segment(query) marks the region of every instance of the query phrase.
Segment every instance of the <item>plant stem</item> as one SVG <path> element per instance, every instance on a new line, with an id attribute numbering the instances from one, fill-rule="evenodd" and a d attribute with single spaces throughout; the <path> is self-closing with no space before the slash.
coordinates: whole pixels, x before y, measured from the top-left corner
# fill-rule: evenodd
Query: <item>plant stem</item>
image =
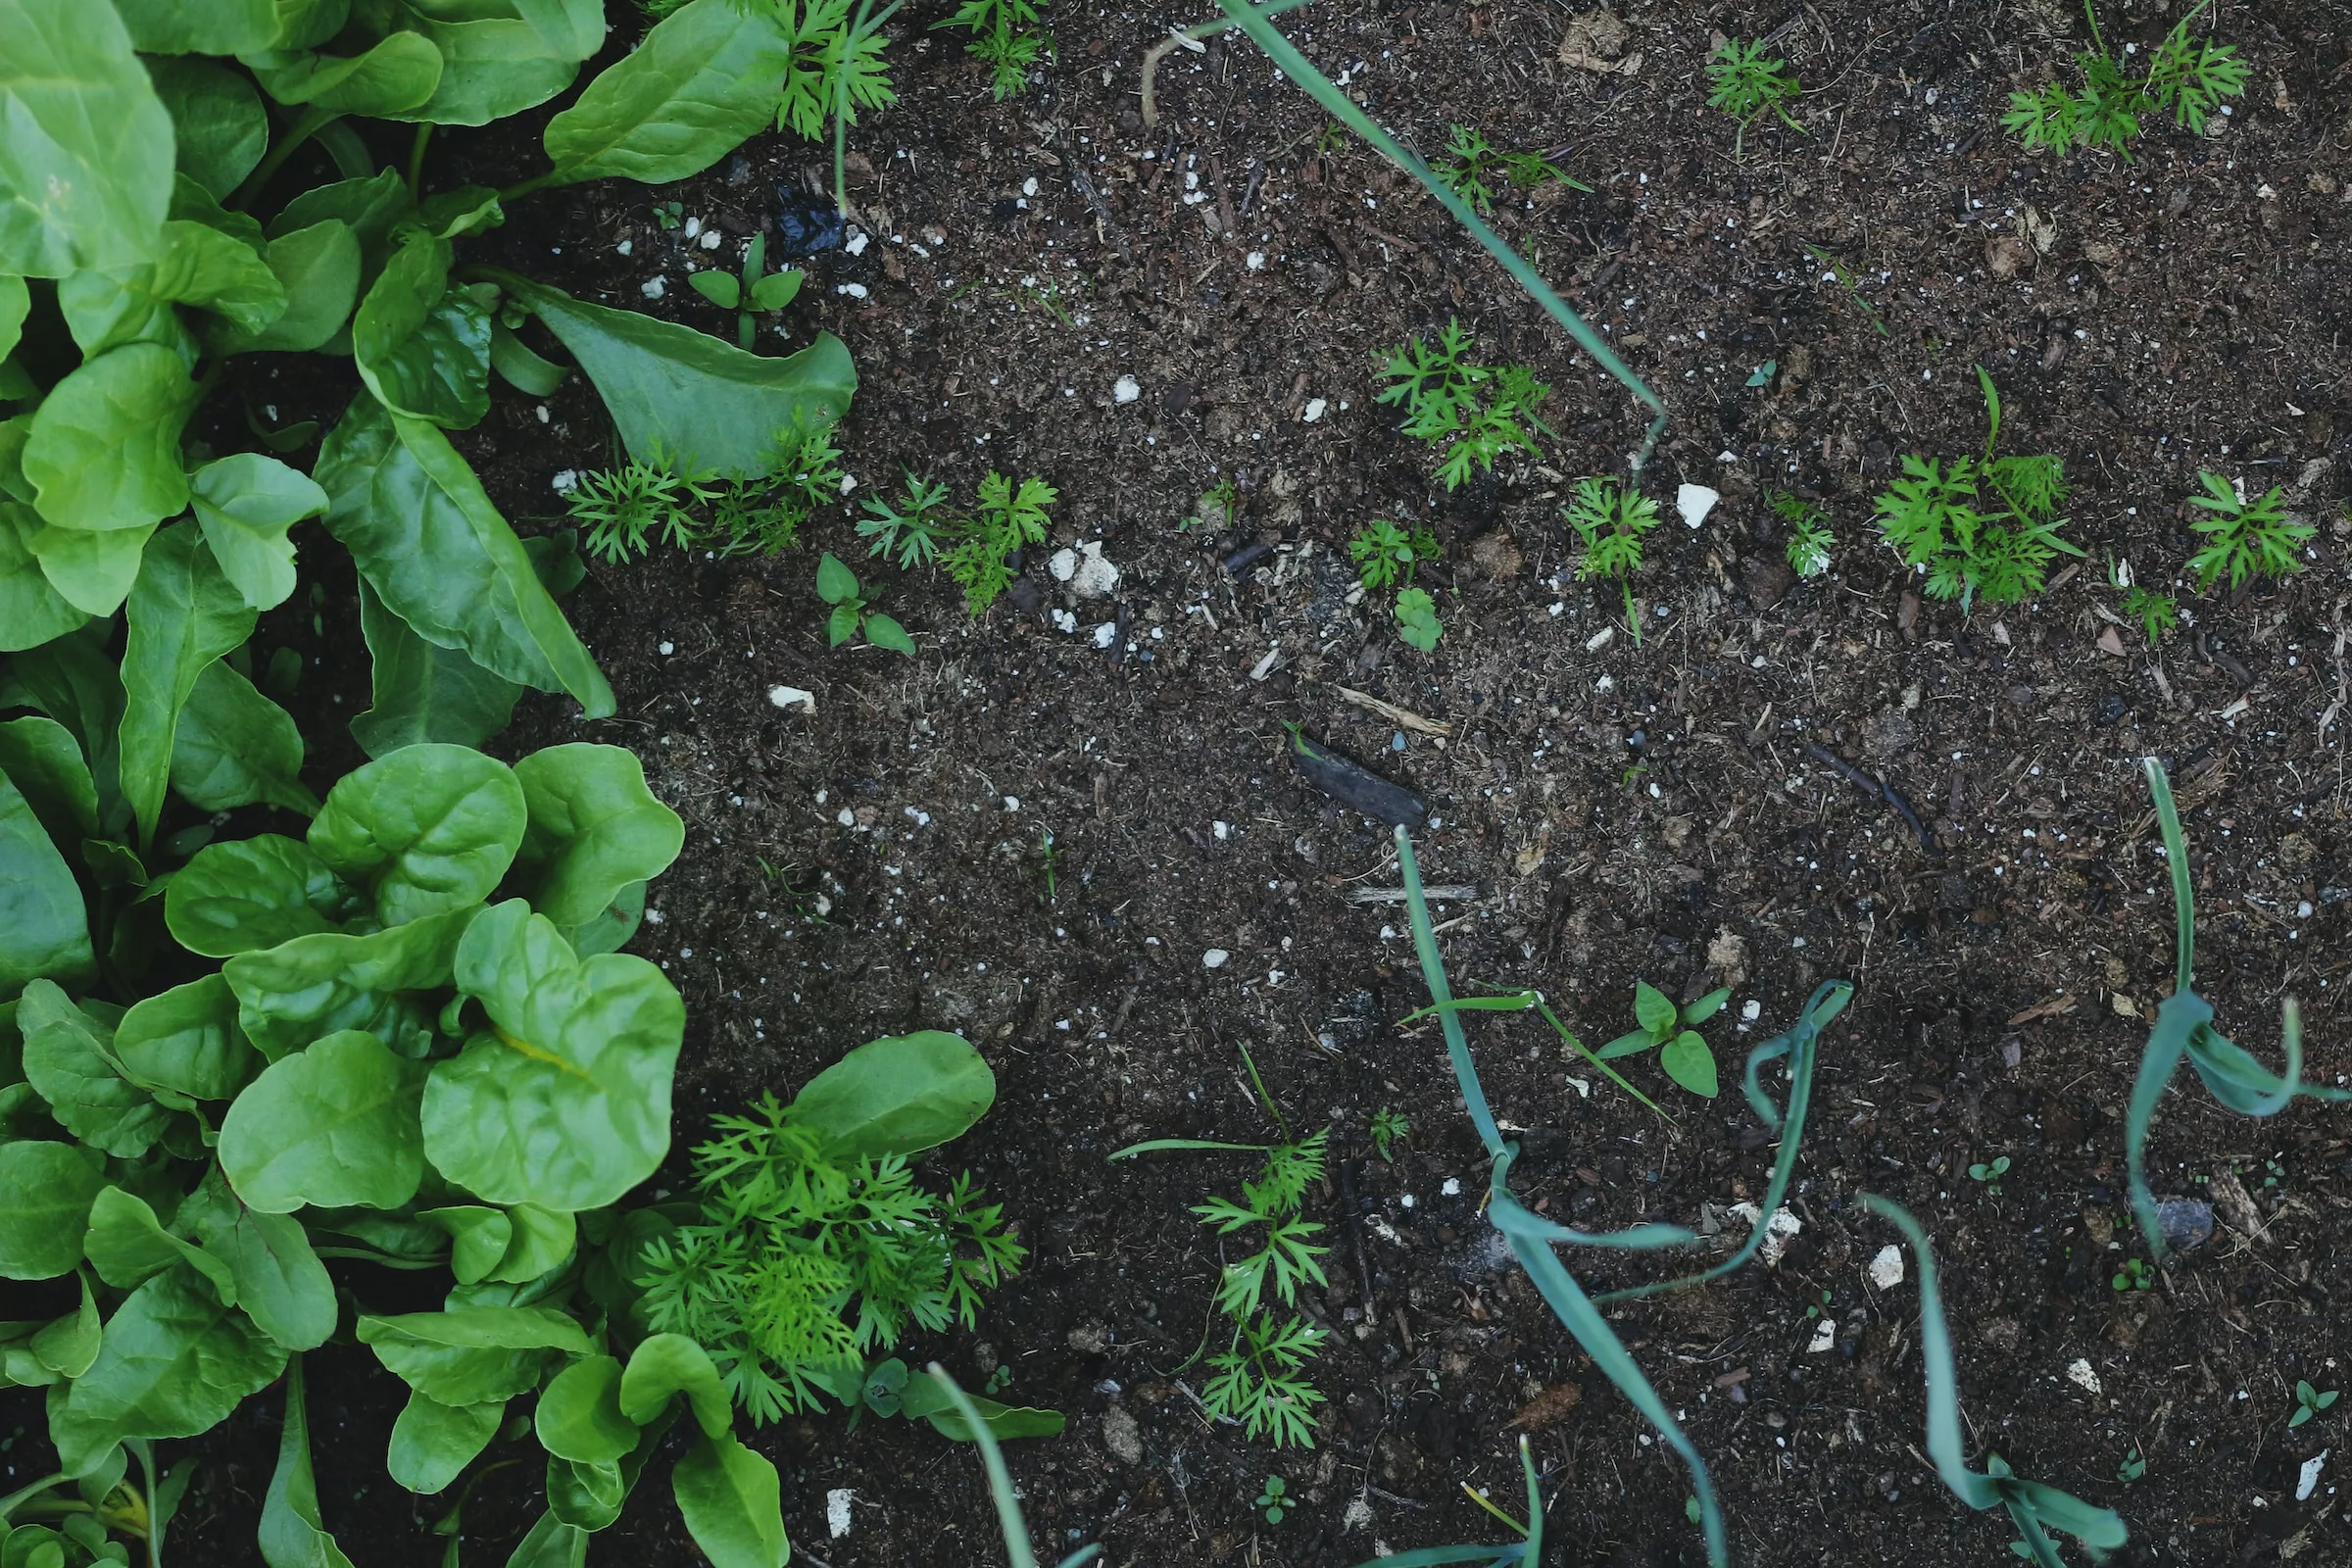
<path id="1" fill-rule="evenodd" d="M 434 126 L 431 122 L 420 122 L 416 127 L 407 168 L 406 179 L 411 202 L 415 203 L 420 200 L 420 188 L 421 169 Z"/>
<path id="2" fill-rule="evenodd" d="M 229 210 L 244 211 L 291 155 L 328 125 L 342 118 L 340 114 L 307 106 L 286 133 L 267 154 L 225 204 Z"/>
<path id="3" fill-rule="evenodd" d="M 563 176 L 563 171 L 553 168 L 541 173 L 502 189 L 498 195 L 502 204 L 531 193 L 559 181 Z"/>

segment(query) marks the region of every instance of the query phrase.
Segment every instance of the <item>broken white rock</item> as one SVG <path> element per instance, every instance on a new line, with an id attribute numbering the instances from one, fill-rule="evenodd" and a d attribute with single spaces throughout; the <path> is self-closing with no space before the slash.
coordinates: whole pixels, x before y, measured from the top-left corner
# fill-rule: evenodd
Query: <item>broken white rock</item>
<path id="1" fill-rule="evenodd" d="M 1765 1235 L 1760 1248 L 1760 1253 L 1767 1266 L 1776 1266 L 1788 1246 L 1801 1231 L 1801 1222 L 1786 1205 L 1776 1209 L 1765 1227 Z M 1750 1200 L 1732 1205 L 1729 1214 L 1744 1219 L 1752 1228 L 1761 1220 L 1760 1208 Z"/>
<path id="2" fill-rule="evenodd" d="M 789 685 L 775 685 L 768 689 L 768 700 L 776 707 L 787 710 L 798 709 L 812 718 L 816 712 L 816 699 L 813 692 Z"/>
<path id="3" fill-rule="evenodd" d="M 861 255 L 869 242 L 870 236 L 862 229 L 852 234 L 844 248 L 847 254 L 854 256 Z"/>
<path id="4" fill-rule="evenodd" d="M 1138 401 L 1143 394 L 1139 381 L 1131 373 L 1117 378 L 1112 389 L 1114 404 L 1125 405 Z"/>
<path id="5" fill-rule="evenodd" d="M 1227 950 L 1212 948 L 1204 951 L 1202 960 L 1205 967 L 1213 970 L 1221 967 L 1229 961 L 1230 955 Z"/>
<path id="6" fill-rule="evenodd" d="M 2065 1369 L 2068 1380 L 2094 1396 L 2102 1394 L 2102 1385 L 2087 1358 L 2078 1358 Z"/>
<path id="7" fill-rule="evenodd" d="M 1872 1258 L 1868 1272 L 1872 1284 L 1881 1291 L 1888 1290 L 1901 1283 L 1905 1276 L 1905 1268 L 1900 1249 L 1893 1245 L 1886 1245 Z"/>
<path id="8" fill-rule="evenodd" d="M 1721 498 L 1719 492 L 1711 488 L 1686 482 L 1679 487 L 1676 500 L 1677 510 L 1688 526 L 1695 530 L 1700 526 Z"/>
<path id="9" fill-rule="evenodd" d="M 552 482 L 553 488 L 560 493 L 568 494 L 576 488 L 579 481 L 579 476 L 576 470 L 567 468 L 555 474 Z"/>
<path id="10" fill-rule="evenodd" d="M 1094 645 L 1099 649 L 1108 650 L 1115 640 L 1117 633 L 1117 623 L 1113 621 L 1098 623 L 1093 634 Z"/>
<path id="11" fill-rule="evenodd" d="M 837 294 L 861 299 L 867 298 L 869 292 L 865 284 L 855 282 L 848 282 L 836 285 Z"/>
<path id="12" fill-rule="evenodd" d="M 1319 397 L 1308 400 L 1303 409 L 1302 416 L 1303 422 L 1316 422 L 1326 411 L 1328 404 L 1325 399 Z"/>
<path id="13" fill-rule="evenodd" d="M 839 1540 L 850 1532 L 853 1492 L 849 1489 L 832 1489 L 826 1494 L 826 1516 L 831 1539 Z"/>
<path id="14" fill-rule="evenodd" d="M 1068 584 L 1076 597 L 1084 600 L 1103 597 L 1114 591 L 1121 577 L 1120 569 L 1103 556 L 1103 544 L 1100 541 L 1087 541 L 1075 549 L 1065 548 L 1055 553 L 1049 562 L 1049 570 L 1056 580 Z"/>
<path id="15" fill-rule="evenodd" d="M 2323 1449 L 2318 1455 L 2301 1465 L 2295 1495 L 2297 1502 L 2306 1501 L 2313 1495 L 2330 1450 Z"/>
<path id="16" fill-rule="evenodd" d="M 1375 1520 L 1366 1494 L 1359 1494 L 1349 1500 L 1343 1514 L 1342 1524 L 1344 1533 L 1349 1533 L 1370 1527 Z"/>
<path id="17" fill-rule="evenodd" d="M 1836 1329 L 1833 1321 L 1825 1317 L 1815 1324 L 1811 1339 L 1806 1348 L 1806 1354 L 1824 1353 L 1835 1348 L 1836 1339 Z"/>
<path id="18" fill-rule="evenodd" d="M 660 274 L 641 284 L 641 293 L 646 299 L 659 300 L 663 297 L 665 290 L 665 279 Z"/>

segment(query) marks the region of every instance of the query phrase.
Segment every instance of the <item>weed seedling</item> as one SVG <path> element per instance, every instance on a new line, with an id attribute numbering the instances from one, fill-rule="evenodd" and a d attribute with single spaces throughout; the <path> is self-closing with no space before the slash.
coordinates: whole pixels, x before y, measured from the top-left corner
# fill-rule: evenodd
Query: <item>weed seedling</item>
<path id="1" fill-rule="evenodd" d="M 1812 1320 L 1827 1314 L 1830 1310 L 1833 1298 L 1831 1291 L 1821 1290 L 1817 1302 L 1807 1304 L 1805 1319 Z"/>
<path id="2" fill-rule="evenodd" d="M 684 470 L 673 461 L 639 462 L 631 458 L 613 470 L 592 470 L 581 474 L 564 500 L 570 519 L 584 529 L 584 546 L 591 555 L 610 564 L 620 564 L 647 552 L 656 541 L 683 549 L 691 546 L 701 530 L 693 509 L 716 499 L 715 475 L 708 470 Z"/>
<path id="3" fill-rule="evenodd" d="M 2126 1257 L 2111 1280 L 2111 1290 L 2119 1294 L 2148 1291 L 2155 1283 L 2155 1273 L 2147 1262 L 2135 1257 Z"/>
<path id="4" fill-rule="evenodd" d="M 771 273 L 764 272 L 764 230 L 754 234 L 745 251 L 741 277 L 713 270 L 692 272 L 687 281 L 702 296 L 723 310 L 738 311 L 739 346 L 748 353 L 754 351 L 757 326 L 756 314 L 780 311 L 798 295 L 804 275 L 798 269 Z"/>
<path id="5" fill-rule="evenodd" d="M 1403 406 L 1405 434 L 1445 448 L 1437 475 L 1450 492 L 1478 472 L 1491 472 L 1495 461 L 1512 450 L 1540 454 L 1528 427 L 1554 434 L 1534 412 L 1550 391 L 1525 365 L 1482 366 L 1467 357 L 1475 342 L 1454 318 L 1432 347 L 1417 335 L 1386 355 L 1379 376 L 1391 383 L 1376 395 L 1379 403 Z"/>
<path id="6" fill-rule="evenodd" d="M 1038 476 L 1025 477 L 1017 487 L 1002 474 L 991 471 L 980 484 L 977 513 L 962 529 L 958 542 L 941 558 L 946 570 L 963 591 L 968 612 L 976 616 L 984 612 L 1013 580 L 1010 557 L 1019 549 L 1045 541 L 1049 521 L 1047 509 L 1057 501 L 1057 491 Z"/>
<path id="7" fill-rule="evenodd" d="M 861 632 L 870 646 L 912 656 L 917 652 L 911 638 L 894 617 L 870 610 L 853 570 L 828 552 L 820 556 L 815 582 L 820 599 L 832 607 L 826 625 L 831 646 L 838 647 Z"/>
<path id="8" fill-rule="evenodd" d="M 1865 315 L 1882 337 L 1890 337 L 1891 333 L 1873 306 L 1861 295 L 1855 275 L 1834 257 L 1819 247 L 1808 244 L 1804 247 L 1815 261 L 1827 269 L 1824 281 L 1835 281 L 1844 288 L 1849 298 Z"/>
<path id="9" fill-rule="evenodd" d="M 903 571 L 936 559 L 941 538 L 952 531 L 958 521 L 946 510 L 949 497 L 948 485 L 924 480 L 909 470 L 905 473 L 905 494 L 896 503 L 878 496 L 868 498 L 862 506 L 867 515 L 856 524 L 858 537 L 870 540 L 869 556 L 894 557 Z"/>
<path id="10" fill-rule="evenodd" d="M 2042 590 L 2048 565 L 2059 553 L 2080 556 L 2083 552 L 2059 535 L 2067 520 L 2057 514 L 2067 494 L 2062 460 L 2054 456 L 1994 457 L 2002 413 L 1999 396 L 1988 373 L 1977 368 L 1987 414 L 1987 437 L 1983 456 L 1942 463 L 1908 454 L 1903 459 L 1905 476 L 1876 498 L 1877 521 L 1901 561 L 1925 574 L 1924 591 L 1932 598 L 1960 600 L 1965 613 L 1979 598 L 1994 608 L 2017 603 Z"/>
<path id="11" fill-rule="evenodd" d="M 1044 886 L 1040 898 L 1040 904 L 1051 904 L 1055 896 L 1059 854 L 1050 830 L 1040 827 L 1040 867 Z"/>
<path id="12" fill-rule="evenodd" d="M 1183 532 L 1198 526 L 1217 532 L 1231 527 L 1239 510 L 1239 491 L 1235 481 L 1229 477 L 1220 480 L 1198 498 L 1195 512 L 1178 522 L 1178 531 Z"/>
<path id="13" fill-rule="evenodd" d="M 2147 1469 L 2147 1461 L 2135 1444 L 2130 1447 L 2119 1465 L 2117 1476 L 2118 1482 L 2128 1486 L 2143 1478 Z"/>
<path id="14" fill-rule="evenodd" d="M 1493 147 L 1479 130 L 1453 123 L 1446 154 L 1432 166 L 1434 173 L 1482 216 L 1490 216 L 1496 182 L 1505 182 L 1515 190 L 1531 190 L 1546 182 L 1556 182 L 1578 190 L 1590 190 L 1539 152 L 1503 152 Z"/>
<path id="15" fill-rule="evenodd" d="M 683 204 L 677 200 L 653 204 L 651 210 L 658 226 L 666 232 L 679 229 L 683 220 Z"/>
<path id="16" fill-rule="evenodd" d="M 1406 1115 L 1384 1105 L 1374 1113 L 1370 1126 L 1370 1135 L 1377 1154 L 1385 1161 L 1393 1162 L 1393 1147 L 1408 1139 L 1410 1128 Z"/>
<path id="17" fill-rule="evenodd" d="M 1800 83 L 1782 59 L 1765 57 L 1766 44 L 1761 40 L 1749 42 L 1726 38 L 1710 59 L 1706 68 L 1711 85 L 1708 104 L 1737 120 L 1735 158 L 1741 155 L 1745 128 L 1766 113 L 1775 114 L 1791 129 L 1805 135 L 1804 129 L 1788 114 L 1786 105 L 1799 94 Z"/>
<path id="18" fill-rule="evenodd" d="M 2171 595 L 2147 589 L 2136 582 L 2133 570 L 2128 561 L 2111 561 L 2108 570 L 2109 585 L 2123 593 L 2121 609 L 2123 615 L 2140 624 L 2152 648 L 2178 626 L 2178 604 Z"/>
<path id="19" fill-rule="evenodd" d="M 1630 574 L 1642 566 L 1642 536 L 1660 523 L 1657 502 L 1638 490 L 1621 487 L 1613 477 L 1589 476 L 1579 480 L 1575 496 L 1565 509 L 1565 516 L 1585 546 L 1575 570 L 1580 581 L 1604 576 L 1618 581 L 1623 595 L 1628 624 L 1637 646 L 1642 642 L 1641 622 L 1630 588 Z"/>
<path id="20" fill-rule="evenodd" d="M 1995 1198 L 2001 1197 L 2000 1178 L 2005 1175 L 2011 1164 L 2010 1157 L 2002 1154 L 1989 1163 L 1981 1162 L 1973 1163 L 1968 1167 L 1967 1173 L 1971 1179 L 1985 1185 L 1988 1195 Z"/>
<path id="21" fill-rule="evenodd" d="M 991 67 L 993 95 L 999 102 L 1021 92 L 1036 62 L 1053 48 L 1050 35 L 1039 25 L 1040 9 L 1032 0 L 963 0 L 955 15 L 933 26 L 961 26 L 974 36 L 966 50 Z"/>
<path id="22" fill-rule="evenodd" d="M 1435 648 L 1443 630 L 1431 595 L 1411 584 L 1417 564 L 1438 558 L 1439 547 L 1434 530 L 1417 526 L 1409 532 L 1383 518 L 1365 525 L 1348 544 L 1349 552 L 1367 591 L 1380 592 L 1393 586 L 1397 589 L 1395 611 L 1401 639 L 1425 652 Z"/>
<path id="23" fill-rule="evenodd" d="M 984 1392 L 993 1396 L 1007 1388 L 1013 1380 L 1013 1374 L 1008 1365 L 1001 1364 L 987 1376 L 984 1386 Z"/>
<path id="24" fill-rule="evenodd" d="M 1255 1505 L 1263 1510 L 1268 1525 L 1279 1525 L 1288 1508 L 1285 1480 L 1277 1475 L 1270 1475 L 1264 1483 L 1260 1494 L 1255 1499 Z"/>
<path id="25" fill-rule="evenodd" d="M 1829 568 L 1834 538 L 1821 508 L 1784 491 L 1772 492 L 1769 505 L 1774 514 L 1788 525 L 1789 532 L 1785 554 L 1788 564 L 1799 577 L 1809 579 L 1824 574 Z"/>
<path id="26" fill-rule="evenodd" d="M 2226 576 L 2230 590 L 2238 589 L 2249 577 L 2282 577 L 2302 570 L 2298 552 L 2316 533 L 2316 527 L 2286 515 L 2282 491 L 2276 486 L 2249 505 L 2238 487 L 2211 471 L 2199 473 L 2207 494 L 2189 498 L 2188 504 L 2207 514 L 2192 520 L 2189 526 L 2208 540 L 2187 564 L 2200 595 Z"/>
<path id="27" fill-rule="evenodd" d="M 1670 1078 L 1690 1092 L 1707 1098 L 1715 1097 L 1719 1088 L 1716 1064 L 1711 1051 L 1693 1027 L 1712 1017 L 1730 997 L 1729 989 L 1719 989 L 1681 1008 L 1670 998 L 1644 981 L 1637 984 L 1634 1006 L 1639 1028 L 1602 1046 L 1596 1054 L 1605 1060 L 1658 1049 L 1660 1065 Z"/>
<path id="28" fill-rule="evenodd" d="M 2222 100 L 2241 96 L 2252 70 L 2232 47 L 2190 37 L 2190 27 L 2207 7 L 2202 3 L 2183 16 L 2154 51 L 2146 76 L 2134 82 L 2105 46 L 2091 0 L 2084 2 L 2093 46 L 2075 57 L 2084 82 L 2080 92 L 2070 94 L 2054 80 L 2031 91 L 2013 91 L 2000 123 L 2020 137 L 2029 151 L 2062 154 L 2076 147 L 2103 148 L 2131 160 L 2130 146 L 2141 133 L 2141 116 L 2172 112 L 2176 124 L 2201 136 Z"/>
<path id="29" fill-rule="evenodd" d="M 2341 1391 L 2330 1390 L 2324 1393 L 2317 1391 L 2310 1382 L 2298 1380 L 2294 1390 L 2296 1408 L 2286 1423 L 2290 1429 L 2302 1425 L 2336 1403 Z"/>

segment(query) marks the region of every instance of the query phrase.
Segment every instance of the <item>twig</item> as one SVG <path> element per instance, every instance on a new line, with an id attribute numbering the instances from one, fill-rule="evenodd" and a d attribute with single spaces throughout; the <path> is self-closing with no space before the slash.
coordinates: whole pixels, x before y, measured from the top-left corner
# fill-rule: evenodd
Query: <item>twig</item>
<path id="1" fill-rule="evenodd" d="M 1454 730 L 1449 723 L 1434 720 L 1357 690 L 1342 686 L 1334 688 L 1342 699 L 1391 721 L 1400 727 L 1435 736 L 1451 736 Z M 1402 899 L 1400 890 L 1396 896 Z"/>
<path id="2" fill-rule="evenodd" d="M 1114 248 L 1124 264 L 1132 265 L 1134 258 L 1120 226 L 1102 196 L 1083 172 L 1071 169 L 1068 176 L 1071 184 L 1087 202 L 1095 214 L 1104 236 Z"/>
<path id="3" fill-rule="evenodd" d="M 1454 884 L 1450 885 L 1426 885 L 1423 891 L 1429 901 L 1468 902 L 1482 897 L 1485 891 L 1481 884 Z M 1353 904 L 1389 904 L 1409 902 L 1409 893 L 1403 888 L 1382 888 L 1365 887 L 1348 890 L 1347 901 Z"/>
<path id="4" fill-rule="evenodd" d="M 1892 808 L 1932 856 L 1939 856 L 1940 852 L 1932 835 L 1907 802 L 1885 780 L 1861 770 L 1819 744 L 1808 739 L 1801 742 L 1807 753 L 1866 794 L 1880 798 Z"/>
<path id="5" fill-rule="evenodd" d="M 1170 53 L 1180 47 L 1196 53 L 1205 53 L 1205 46 L 1200 40 L 1231 25 L 1229 21 L 1221 17 L 1213 21 L 1198 24 L 1189 28 L 1172 30 L 1169 36 L 1157 42 L 1145 52 L 1141 65 L 1141 111 L 1146 129 L 1156 128 L 1155 75 L 1160 62 Z"/>
<path id="6" fill-rule="evenodd" d="M 1345 1158 L 1340 1162 L 1339 1171 L 1344 1219 L 1363 1294 L 1363 1317 L 1366 1322 L 1377 1321 L 1372 1275 L 1369 1267 L 1353 1175 L 1357 1160 Z"/>

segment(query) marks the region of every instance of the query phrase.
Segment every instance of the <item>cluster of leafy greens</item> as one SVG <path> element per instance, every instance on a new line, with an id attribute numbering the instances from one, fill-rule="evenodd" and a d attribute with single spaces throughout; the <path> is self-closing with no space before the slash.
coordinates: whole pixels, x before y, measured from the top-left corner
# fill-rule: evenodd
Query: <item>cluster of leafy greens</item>
<path id="1" fill-rule="evenodd" d="M 1450 320 L 1433 348 L 1416 335 L 1387 354 L 1378 375 L 1391 383 L 1376 396 L 1379 403 L 1403 406 L 1405 434 L 1445 448 L 1437 475 L 1450 492 L 1477 472 L 1491 472 L 1496 460 L 1512 451 L 1540 455 L 1529 427 L 1556 437 L 1534 412 L 1550 390 L 1524 365 L 1483 366 L 1467 358 L 1475 343 L 1456 318 Z"/>
<path id="2" fill-rule="evenodd" d="M 1784 491 L 1773 491 L 1769 497 L 1770 510 L 1789 527 L 1785 553 L 1786 562 L 1798 577 L 1809 579 L 1827 573 L 1835 538 L 1821 507 Z"/>
<path id="3" fill-rule="evenodd" d="M 1801 91 L 1798 78 L 1786 69 L 1786 61 L 1768 56 L 1765 40 L 1743 41 L 1727 37 L 1709 58 L 1706 69 L 1710 84 L 1709 105 L 1737 120 L 1736 157 L 1743 146 L 1744 130 L 1765 113 L 1774 114 L 1791 129 L 1805 135 L 1803 127 L 1789 115 L 1786 106 Z"/>
<path id="4" fill-rule="evenodd" d="M 2076 147 L 2103 148 L 2131 160 L 2130 146 L 2141 135 L 2141 116 L 2171 112 L 2176 124 L 2201 136 L 2223 100 L 2241 96 L 2252 70 L 2233 47 L 2191 37 L 2189 29 L 2207 6 L 2201 2 L 2179 21 L 2153 52 L 2146 76 L 2134 82 L 2104 44 L 2091 0 L 2083 0 L 2093 46 L 2075 57 L 2084 84 L 2077 94 L 2052 81 L 2031 91 L 2014 91 L 2000 122 L 2031 150 L 2063 154 Z"/>
<path id="5" fill-rule="evenodd" d="M 1496 184 L 1503 183 L 1515 190 L 1531 190 L 1551 181 L 1575 190 L 1591 190 L 1539 152 L 1510 152 L 1494 148 L 1479 129 L 1452 123 L 1445 157 L 1432 166 L 1433 172 L 1482 216 L 1491 216 Z"/>
<path id="6" fill-rule="evenodd" d="M 1024 477 L 1016 487 L 1005 477 L 992 470 L 979 485 L 977 513 L 967 518 L 954 519 L 954 545 L 940 556 L 947 573 L 963 591 L 968 612 L 975 616 L 983 613 L 1013 581 L 1012 555 L 1028 546 L 1043 543 L 1047 535 L 1048 509 L 1058 500 L 1057 491 L 1038 476 Z"/>
<path id="7" fill-rule="evenodd" d="M 817 1405 L 819 1391 L 882 1414 L 924 1415 L 953 1437 L 965 1435 L 926 1384 L 907 1385 L 904 1364 L 880 1359 L 912 1328 L 934 1333 L 975 1324 L 982 1293 L 1015 1272 L 1025 1252 L 967 1174 L 956 1175 L 943 1196 L 916 1184 L 909 1160 L 966 1131 L 994 1102 L 994 1076 L 976 1052 L 956 1035 L 929 1032 L 869 1042 L 812 1079 L 787 1106 L 768 1097 L 749 1115 L 716 1117 L 720 1136 L 695 1151 L 698 1201 L 656 1210 L 662 1223 L 641 1225 L 632 1281 L 641 1292 L 635 1313 L 651 1331 L 680 1333 L 707 1347 L 731 1396 L 758 1423 Z M 995 1436 L 1042 1435 L 1060 1428 L 1058 1415 L 983 1402 L 983 1415 Z M 869 1387 L 878 1376 L 897 1408 Z"/>
<path id="8" fill-rule="evenodd" d="M 2060 535 L 2066 521 L 2057 512 L 2067 496 L 2062 460 L 2054 456 L 1994 457 L 2002 409 L 1991 377 L 1979 366 L 1978 373 L 1987 413 L 1987 438 L 1983 456 L 1942 462 L 1905 455 L 1904 476 L 1876 498 L 1876 520 L 1903 563 L 1922 571 L 1929 597 L 1960 600 L 1965 611 L 1980 599 L 1993 607 L 2015 604 L 2041 591 L 2049 564 L 2060 553 L 2079 556 L 2083 552 Z"/>
<path id="9" fill-rule="evenodd" d="M 1581 479 L 1563 514 L 1584 546 L 1575 570 L 1579 579 L 1609 578 L 1619 581 L 1630 630 L 1638 646 L 1642 639 L 1641 620 L 1630 589 L 1630 575 L 1642 564 L 1642 536 L 1656 527 L 1660 519 L 1656 500 L 1608 476 L 1588 476 Z"/>
<path id="10" fill-rule="evenodd" d="M 1431 594 L 1412 583 L 1418 564 L 1437 560 L 1441 550 L 1434 529 L 1418 525 L 1407 530 L 1387 519 L 1376 519 L 1357 532 L 1348 546 L 1365 590 L 1376 593 L 1396 587 L 1395 612 L 1400 638 L 1423 652 L 1434 650 L 1444 631 Z"/>
<path id="11" fill-rule="evenodd" d="M 1040 26 L 1040 7 L 1036 0 L 962 0 L 954 16 L 934 26 L 960 26 L 974 35 L 967 51 L 991 67 L 993 96 L 1000 101 L 1023 91 L 1031 69 L 1053 49 L 1051 36 Z"/>
<path id="12" fill-rule="evenodd" d="M 621 564 L 660 545 L 730 556 L 778 553 L 798 543 L 801 529 L 816 507 L 838 499 L 842 485 L 841 453 L 831 442 L 837 420 L 823 410 L 795 409 L 791 423 L 776 432 L 765 472 L 752 479 L 725 477 L 707 467 L 698 468 L 666 453 L 658 439 L 648 460 L 623 457 L 618 467 L 581 472 L 564 497 L 568 518 L 582 529 L 586 552 L 607 564 Z"/>
<path id="13" fill-rule="evenodd" d="M 2206 494 L 2189 498 L 2188 505 L 2206 514 L 2190 521 L 2191 529 L 2205 536 L 2205 544 L 2191 557 L 2188 565 L 2200 594 L 2226 578 L 2232 591 L 2251 578 L 2287 576 L 2304 569 L 2298 552 L 2316 535 L 2317 528 L 2286 514 L 2282 490 L 2275 486 L 2250 504 L 2230 481 L 2209 471 L 2199 473 Z"/>

